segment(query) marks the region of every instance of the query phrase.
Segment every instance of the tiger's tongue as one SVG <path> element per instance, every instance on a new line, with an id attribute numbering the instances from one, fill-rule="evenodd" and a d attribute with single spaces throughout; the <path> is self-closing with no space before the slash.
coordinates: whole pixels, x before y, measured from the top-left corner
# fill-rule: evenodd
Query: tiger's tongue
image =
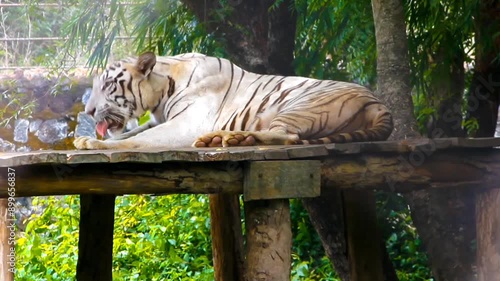
<path id="1" fill-rule="evenodd" d="M 107 131 L 108 127 L 108 123 L 104 120 L 105 121 L 98 122 L 96 125 L 96 129 L 99 135 L 103 137 L 104 137 Z"/>

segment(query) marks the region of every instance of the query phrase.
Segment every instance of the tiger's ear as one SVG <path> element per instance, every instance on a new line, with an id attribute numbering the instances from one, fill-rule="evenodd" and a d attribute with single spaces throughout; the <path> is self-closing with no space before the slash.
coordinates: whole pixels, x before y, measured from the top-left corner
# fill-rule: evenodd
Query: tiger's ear
<path id="1" fill-rule="evenodd" d="M 136 66 L 138 71 L 146 76 L 148 76 L 151 72 L 156 63 L 156 55 L 151 52 L 147 52 L 140 55 L 137 61 L 137 65 Z"/>

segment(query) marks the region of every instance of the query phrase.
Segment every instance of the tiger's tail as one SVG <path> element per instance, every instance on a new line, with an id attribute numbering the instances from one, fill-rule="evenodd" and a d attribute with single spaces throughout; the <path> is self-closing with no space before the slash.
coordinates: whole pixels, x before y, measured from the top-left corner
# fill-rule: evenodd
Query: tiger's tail
<path id="1" fill-rule="evenodd" d="M 337 134 L 316 139 L 308 140 L 298 140 L 293 142 L 292 144 L 317 144 L 340 143 L 358 142 L 371 141 L 383 141 L 388 139 L 391 134 L 393 130 L 393 121 L 390 112 L 387 111 L 377 116 L 377 117 L 373 122 L 373 126 L 369 128 L 357 130 L 353 132 Z"/>

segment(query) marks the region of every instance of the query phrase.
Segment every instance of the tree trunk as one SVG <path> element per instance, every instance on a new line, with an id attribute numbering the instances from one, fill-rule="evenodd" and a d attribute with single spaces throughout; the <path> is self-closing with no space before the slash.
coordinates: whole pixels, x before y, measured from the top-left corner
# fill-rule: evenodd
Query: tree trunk
<path id="1" fill-rule="evenodd" d="M 372 8 L 374 21 L 377 51 L 377 67 L 378 85 L 376 93 L 381 100 L 389 107 L 392 112 L 394 125 L 394 131 L 390 138 L 396 140 L 419 137 L 416 120 L 413 114 L 413 104 L 411 96 L 410 75 L 410 68 L 408 46 L 408 41 L 405 28 L 405 17 L 402 2 L 401 0 L 372 0 Z M 388 280 L 387 272 L 387 268 L 384 272 Z M 388 267 L 387 262 L 384 262 L 384 267 Z M 397 277 L 393 276 L 391 277 L 397 280 Z"/>
<path id="2" fill-rule="evenodd" d="M 417 129 L 416 120 L 413 114 L 413 104 L 411 96 L 410 75 L 408 48 L 408 42 L 405 27 L 405 16 L 401 0 L 372 0 L 372 4 L 374 20 L 377 50 L 377 65 L 378 87 L 376 93 L 379 97 L 392 111 L 395 130 L 392 135 L 392 139 L 400 140 L 419 136 Z"/>
<path id="3" fill-rule="evenodd" d="M 296 14 L 288 10 L 293 5 L 293 1 L 286 0 L 276 7 L 270 8 L 277 1 L 271 0 L 254 0 L 250 1 L 240 0 L 230 0 L 223 6 L 220 1 L 212 0 L 201 1 L 197 0 L 181 0 L 205 25 L 208 31 L 213 33 L 225 43 L 226 50 L 232 61 L 249 71 L 265 74 L 273 74 L 290 75 L 294 73 L 292 65 L 296 24 Z"/>
<path id="4" fill-rule="evenodd" d="M 309 215 L 312 224 L 321 238 L 321 241 L 327 255 L 330 259 L 339 277 L 344 281 L 350 280 L 349 275 L 350 270 L 347 249 L 347 241 L 345 233 L 343 206 L 342 194 L 340 189 L 327 188 L 323 188 L 319 197 L 302 199 L 302 203 Z"/>
<path id="5" fill-rule="evenodd" d="M 477 242 L 478 276 L 478 281 L 483 281 L 498 280 L 500 273 L 500 210 L 499 206 L 500 198 L 500 189 L 495 189 L 479 194 L 478 197 L 476 210 L 477 216 Z"/>
<path id="6" fill-rule="evenodd" d="M 302 199 L 302 203 L 307 211 L 311 220 L 311 223 L 319 234 L 322 244 L 336 271 L 341 280 L 346 281 L 351 280 L 351 269 L 348 257 L 346 227 L 344 219 L 346 210 L 341 190 L 332 188 L 322 188 L 320 197 Z M 379 247 L 383 252 L 381 253 L 384 278 L 387 281 L 393 281 L 398 280 L 396 273 L 386 250 L 384 241 L 380 239 Z M 374 206 L 368 210 L 375 214 Z M 367 223 L 377 223 L 374 218 Z M 370 236 L 373 234 L 364 232 L 365 235 Z"/>
<path id="7" fill-rule="evenodd" d="M 463 95 L 465 88 L 465 80 L 464 59 L 465 55 L 461 49 L 457 51 L 457 48 L 450 50 L 448 46 L 439 46 L 432 60 L 432 64 L 437 66 L 433 70 L 430 86 L 429 95 L 430 106 L 437 109 L 437 114 L 427 123 L 427 137 L 432 138 L 457 137 L 465 137 L 465 132 L 462 128 L 462 105 Z"/>
<path id="8" fill-rule="evenodd" d="M 405 197 L 411 207 L 412 217 L 425 247 L 430 255 L 431 267 L 436 280 L 466 280 L 472 275 L 470 252 L 471 232 L 464 233 L 463 228 L 471 229 L 471 201 L 473 197 L 468 190 L 458 191 L 439 190 L 431 191 L 421 190 L 421 191 L 406 193 Z M 378 81 L 378 92 L 392 111 L 395 125 L 395 132 L 391 138 L 395 139 L 403 139 L 407 137 L 418 137 L 410 93 L 408 49 L 404 20 L 402 1 L 398 0 L 372 0 L 375 23 L 378 59 L 377 63 Z M 439 130 L 433 132 L 430 137 L 443 137 L 445 133 L 437 134 Z"/>
<path id="9" fill-rule="evenodd" d="M 500 50 L 500 38 L 498 34 L 500 27 L 500 0 L 481 0 L 479 4 L 479 14 L 475 17 L 476 37 L 476 59 L 475 70 L 471 86 L 468 107 L 469 116 L 476 119 L 479 124 L 479 129 L 476 133 L 475 137 L 489 137 L 494 135 L 497 123 L 500 89 L 500 64 L 498 57 Z M 500 199 L 499 190 L 487 190 L 477 195 L 476 207 L 478 280 L 483 281 L 496 280 L 500 274 Z"/>
<path id="10" fill-rule="evenodd" d="M 475 264 L 475 256 L 473 244 L 475 236 L 475 218 L 474 214 L 475 194 L 475 189 L 467 188 L 459 189 L 455 188 L 453 189 L 439 189 L 415 191 L 405 195 L 405 198 L 410 206 L 413 222 L 417 229 L 419 235 L 423 242 L 424 247 L 429 257 L 430 266 L 433 274 L 434 280 L 439 281 L 445 280 L 451 281 L 474 280 L 474 274 L 473 267 Z"/>
<path id="11" fill-rule="evenodd" d="M 500 29 L 500 1 L 496 0 L 481 0 L 479 6 L 479 14 L 476 18 L 476 53 L 475 66 L 473 78 L 470 88 L 470 94 L 468 104 L 468 112 L 470 117 L 476 119 L 479 124 L 479 130 L 475 133 L 474 137 L 489 137 L 493 136 L 496 128 L 497 122 L 500 88 L 500 63 L 497 56 L 500 52 L 500 38 L 497 33 Z"/>

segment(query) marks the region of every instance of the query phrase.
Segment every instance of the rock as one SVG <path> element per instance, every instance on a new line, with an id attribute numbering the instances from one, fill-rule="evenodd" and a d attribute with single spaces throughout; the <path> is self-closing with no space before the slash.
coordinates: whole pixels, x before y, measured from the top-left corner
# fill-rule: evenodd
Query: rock
<path id="1" fill-rule="evenodd" d="M 22 143 L 26 143 L 28 141 L 28 137 L 29 121 L 26 119 L 17 119 L 15 123 L 14 134 L 14 141 Z"/>
<path id="2" fill-rule="evenodd" d="M 67 137 L 69 127 L 67 122 L 63 119 L 51 119 L 43 122 L 40 126 L 38 130 L 35 134 L 42 142 L 47 143 L 54 143 L 63 139 Z"/>
<path id="3" fill-rule="evenodd" d="M 29 128 L 29 132 L 32 133 L 36 132 L 39 128 L 43 121 L 44 120 L 39 119 L 35 119 L 30 122 Z"/>
<path id="4" fill-rule="evenodd" d="M 87 88 L 84 93 L 82 97 L 82 101 L 85 106 L 90 97 L 92 92 L 92 88 Z"/>
<path id="5" fill-rule="evenodd" d="M 75 137 L 86 136 L 96 138 L 95 122 L 93 118 L 89 115 L 83 112 L 78 113 L 77 121 L 77 125 L 75 131 Z"/>
<path id="6" fill-rule="evenodd" d="M 33 150 L 29 147 L 27 146 L 21 146 L 23 147 L 19 147 L 14 151 L 19 152 L 29 152 Z"/>
<path id="7" fill-rule="evenodd" d="M 11 152 L 15 151 L 15 145 L 8 141 L 4 140 L 1 137 L 0 139 L 0 152 Z"/>

